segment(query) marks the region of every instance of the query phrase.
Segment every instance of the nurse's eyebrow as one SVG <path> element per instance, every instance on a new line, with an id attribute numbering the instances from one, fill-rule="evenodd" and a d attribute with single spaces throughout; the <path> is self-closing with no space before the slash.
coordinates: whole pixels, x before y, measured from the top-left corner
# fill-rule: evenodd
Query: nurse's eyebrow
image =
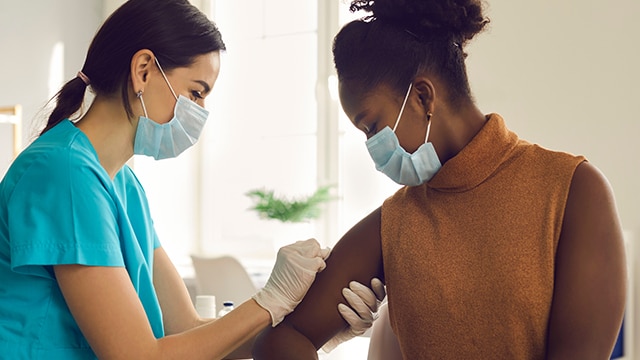
<path id="1" fill-rule="evenodd" d="M 203 93 L 207 94 L 208 93 L 211 91 L 211 86 L 204 81 L 202 80 L 193 80 L 193 82 L 200 84 L 204 89 Z"/>

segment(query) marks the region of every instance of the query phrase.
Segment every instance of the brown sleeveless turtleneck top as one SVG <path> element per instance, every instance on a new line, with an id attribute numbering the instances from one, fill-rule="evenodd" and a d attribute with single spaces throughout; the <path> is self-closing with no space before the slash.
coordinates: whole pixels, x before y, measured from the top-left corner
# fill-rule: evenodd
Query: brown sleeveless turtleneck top
<path id="1" fill-rule="evenodd" d="M 382 210 L 381 231 L 383 255 L 391 324 L 399 340 L 404 359 L 544 359 L 548 324 L 554 285 L 554 261 L 566 202 L 574 170 L 586 158 L 548 150 L 520 139 L 507 129 L 501 116 L 493 114 L 472 141 L 446 163 L 430 181 L 418 187 L 404 187 L 383 203 Z"/>

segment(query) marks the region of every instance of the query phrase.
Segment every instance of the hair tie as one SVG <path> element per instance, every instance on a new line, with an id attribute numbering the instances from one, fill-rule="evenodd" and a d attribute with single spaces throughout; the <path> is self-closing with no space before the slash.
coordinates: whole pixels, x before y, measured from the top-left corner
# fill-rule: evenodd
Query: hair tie
<path id="1" fill-rule="evenodd" d="M 81 71 L 80 70 L 77 74 L 77 78 L 78 76 L 85 84 L 87 87 L 90 83 L 90 80 L 88 76 L 86 75 Z"/>

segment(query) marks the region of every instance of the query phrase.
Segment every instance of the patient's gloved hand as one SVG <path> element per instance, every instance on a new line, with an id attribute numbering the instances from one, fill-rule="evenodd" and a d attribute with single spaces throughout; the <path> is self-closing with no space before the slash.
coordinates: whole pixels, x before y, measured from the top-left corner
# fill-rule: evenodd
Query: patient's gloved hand
<path id="1" fill-rule="evenodd" d="M 338 310 L 345 320 L 350 326 L 339 333 L 327 342 L 322 348 L 327 353 L 331 351 L 341 343 L 363 334 L 370 328 L 377 317 L 377 313 L 380 303 L 386 295 L 385 287 L 379 279 L 375 278 L 371 280 L 371 289 L 363 284 L 353 281 L 349 284 L 349 288 L 344 288 L 342 292 L 350 307 L 342 303 L 338 305 Z"/>
<path id="2" fill-rule="evenodd" d="M 282 247 L 278 252 L 276 262 L 269 278 L 265 286 L 252 297 L 256 302 L 270 313 L 274 327 L 299 304 L 313 282 L 317 273 L 326 267 L 325 261 L 330 253 L 330 248 L 322 249 L 316 239 L 310 239 L 305 241 L 299 241 L 293 244 Z"/>

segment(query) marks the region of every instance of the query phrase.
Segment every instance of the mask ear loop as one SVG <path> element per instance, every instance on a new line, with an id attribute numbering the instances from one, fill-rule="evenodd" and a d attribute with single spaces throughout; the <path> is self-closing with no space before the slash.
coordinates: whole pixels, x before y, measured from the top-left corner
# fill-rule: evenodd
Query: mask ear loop
<path id="1" fill-rule="evenodd" d="M 145 104 L 142 97 L 143 91 L 141 90 L 139 90 L 136 95 L 139 100 L 140 98 L 140 100 L 143 110 L 145 117 L 148 118 L 148 116 Z"/>
<path id="2" fill-rule="evenodd" d="M 170 89 L 171 92 L 176 100 L 178 100 L 178 98 L 166 76 L 156 57 L 154 57 L 155 62 L 159 69 L 164 79 L 168 85 Z"/>
<path id="3" fill-rule="evenodd" d="M 410 83 L 409 87 L 406 94 L 401 107 L 400 112 L 393 128 L 393 132 L 395 132 L 402 114 L 406 104 L 412 87 L 412 83 Z"/>

